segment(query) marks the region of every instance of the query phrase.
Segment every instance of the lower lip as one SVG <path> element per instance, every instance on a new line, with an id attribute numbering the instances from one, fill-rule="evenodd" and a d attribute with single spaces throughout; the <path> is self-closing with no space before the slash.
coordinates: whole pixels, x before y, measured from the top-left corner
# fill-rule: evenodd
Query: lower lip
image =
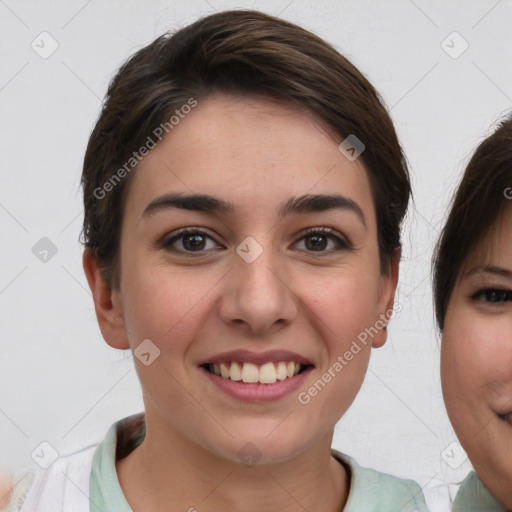
<path id="1" fill-rule="evenodd" d="M 311 366 L 301 373 L 272 384 L 251 383 L 247 384 L 240 381 L 235 381 L 214 375 L 203 367 L 198 367 L 208 379 L 222 391 L 234 398 L 250 402 L 261 402 L 278 400 L 285 397 L 296 391 L 303 383 L 313 369 Z"/>

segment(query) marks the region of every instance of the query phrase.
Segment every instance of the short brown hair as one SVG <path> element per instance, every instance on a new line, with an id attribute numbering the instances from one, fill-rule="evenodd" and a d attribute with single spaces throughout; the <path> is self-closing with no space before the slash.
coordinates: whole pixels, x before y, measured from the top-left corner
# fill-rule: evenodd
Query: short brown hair
<path id="1" fill-rule="evenodd" d="M 447 307 L 461 268 L 469 255 L 477 246 L 497 220 L 507 204 L 507 200 L 512 199 L 512 115 L 501 122 L 496 130 L 479 145 L 468 164 L 452 202 L 448 218 L 439 238 L 433 257 L 433 284 L 436 319 L 440 330 L 443 330 Z"/>
<path id="2" fill-rule="evenodd" d="M 191 99 L 198 101 L 215 92 L 242 95 L 258 95 L 294 104 L 299 108 L 311 112 L 343 138 L 354 135 L 365 145 L 362 159 L 367 169 L 377 214 L 378 241 L 382 269 L 386 268 L 393 250 L 400 246 L 400 226 L 406 211 L 411 191 L 407 165 L 392 122 L 377 92 L 364 76 L 344 57 L 326 42 L 301 27 L 257 11 L 237 10 L 220 12 L 201 19 L 173 34 L 165 34 L 133 55 L 120 69 L 110 83 L 101 114 L 90 137 L 85 156 L 82 177 L 84 204 L 83 242 L 94 254 L 108 281 L 115 287 L 119 284 L 118 254 L 124 199 L 131 174 L 120 181 L 121 166 L 131 159 L 137 149 L 146 143 L 151 133 Z"/>

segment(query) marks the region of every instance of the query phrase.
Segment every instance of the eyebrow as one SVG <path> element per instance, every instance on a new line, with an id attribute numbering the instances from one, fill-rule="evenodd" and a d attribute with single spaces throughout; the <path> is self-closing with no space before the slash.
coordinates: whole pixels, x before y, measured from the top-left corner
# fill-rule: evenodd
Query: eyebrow
<path id="1" fill-rule="evenodd" d="M 479 274 L 483 274 L 487 273 L 500 276 L 500 277 L 504 277 L 512 279 L 512 270 L 501 267 L 495 266 L 475 266 L 468 270 L 464 275 L 464 277 L 468 277 L 472 275 Z"/>
<path id="2" fill-rule="evenodd" d="M 236 212 L 236 208 L 232 202 L 209 195 L 201 194 L 168 193 L 152 200 L 143 211 L 142 217 L 149 217 L 158 212 L 174 209 L 181 209 L 207 213 L 232 214 Z M 280 219 L 291 214 L 303 214 L 338 209 L 346 210 L 355 213 L 366 229 L 366 222 L 364 214 L 360 206 L 354 201 L 339 194 L 308 194 L 297 197 L 293 196 L 280 205 L 277 211 Z"/>

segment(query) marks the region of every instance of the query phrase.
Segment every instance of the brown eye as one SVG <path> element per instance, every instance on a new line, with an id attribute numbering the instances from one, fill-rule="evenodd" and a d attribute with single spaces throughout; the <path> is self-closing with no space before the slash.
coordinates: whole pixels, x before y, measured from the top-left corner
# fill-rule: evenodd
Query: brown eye
<path id="1" fill-rule="evenodd" d="M 184 235 L 180 238 L 182 238 L 182 244 L 184 249 L 193 251 L 198 250 L 203 250 L 206 245 L 206 237 L 201 234 L 195 234 L 193 235 Z"/>
<path id="2" fill-rule="evenodd" d="M 341 237 L 334 234 L 330 228 L 322 228 L 318 229 L 312 229 L 307 231 L 305 235 L 300 238 L 296 243 L 303 241 L 305 249 L 300 249 L 310 252 L 329 253 L 346 249 L 350 249 L 350 246 L 346 240 Z M 330 242 L 332 248 L 328 248 Z"/>
<path id="3" fill-rule="evenodd" d="M 188 229 L 180 232 L 174 236 L 164 239 L 161 244 L 162 248 L 173 252 L 190 253 L 201 253 L 212 249 L 219 248 L 218 244 L 216 244 L 215 240 L 203 231 Z"/>
<path id="4" fill-rule="evenodd" d="M 476 293 L 473 297 L 477 300 L 479 300 L 490 303 L 499 303 L 508 302 L 512 300 L 512 291 L 503 289 L 484 289 Z"/>
<path id="5" fill-rule="evenodd" d="M 310 235 L 305 238 L 306 242 L 306 246 L 308 250 L 312 250 L 315 251 L 319 250 L 323 250 L 327 247 L 328 243 L 328 238 L 324 235 Z"/>

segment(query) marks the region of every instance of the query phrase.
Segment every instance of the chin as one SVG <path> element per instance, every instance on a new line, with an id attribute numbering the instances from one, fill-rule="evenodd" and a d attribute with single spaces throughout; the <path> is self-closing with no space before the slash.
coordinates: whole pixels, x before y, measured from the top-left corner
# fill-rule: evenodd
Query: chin
<path id="1" fill-rule="evenodd" d="M 295 440 L 286 430 L 279 434 L 277 432 L 267 433 L 272 431 L 266 429 L 261 433 L 254 431 L 250 434 L 239 435 L 231 438 L 221 445 L 215 443 L 215 452 L 219 455 L 233 462 L 239 462 L 247 466 L 269 464 L 273 464 L 289 460 L 298 455 L 305 447 L 303 438 Z"/>

